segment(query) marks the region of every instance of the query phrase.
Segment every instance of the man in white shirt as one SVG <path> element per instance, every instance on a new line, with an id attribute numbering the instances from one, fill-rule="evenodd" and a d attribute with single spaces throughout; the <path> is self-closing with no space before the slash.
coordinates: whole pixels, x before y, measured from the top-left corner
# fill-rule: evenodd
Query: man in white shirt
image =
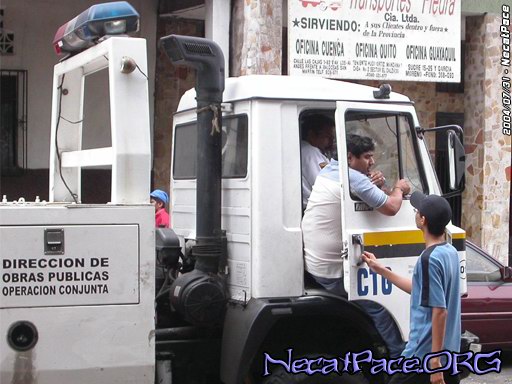
<path id="1" fill-rule="evenodd" d="M 343 286 L 343 262 L 341 256 L 342 245 L 341 238 L 341 191 L 339 175 L 339 166 L 337 160 L 332 161 L 320 172 L 313 187 L 302 222 L 302 226 L 304 246 L 305 268 L 315 281 L 331 292 L 341 295 L 347 296 Z M 375 146 L 371 138 L 357 135 L 347 135 L 350 191 L 371 207 L 384 215 L 393 216 L 398 212 L 401 206 L 403 195 L 410 193 L 410 186 L 404 179 L 398 180 L 393 188 L 389 191 L 384 185 L 385 179 L 381 172 L 372 172 L 371 168 L 375 165 L 374 155 Z M 399 354 L 403 346 L 399 335 L 389 326 L 390 322 L 389 316 L 382 307 L 369 304 L 371 302 L 364 302 L 363 306 L 373 319 L 381 334 L 388 344 L 392 356 Z"/>
<path id="2" fill-rule="evenodd" d="M 328 164 L 330 156 L 328 156 L 333 147 L 334 141 L 334 121 L 325 115 L 317 114 L 305 116 L 302 127 L 301 153 L 302 173 L 302 189 L 303 209 L 306 208 L 307 202 L 312 190 L 313 185 L 318 174 L 323 167 Z"/>

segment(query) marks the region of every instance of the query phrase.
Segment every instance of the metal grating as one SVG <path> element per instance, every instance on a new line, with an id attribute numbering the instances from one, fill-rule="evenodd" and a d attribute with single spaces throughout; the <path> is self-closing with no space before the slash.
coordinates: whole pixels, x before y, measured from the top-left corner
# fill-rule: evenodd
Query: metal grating
<path id="1" fill-rule="evenodd" d="M 28 85 L 28 74 L 26 70 L 10 70 L 2 69 L 0 72 L 0 92 L 1 96 L 0 101 L 0 149 L 1 169 L 3 174 L 15 173 L 21 169 L 26 169 L 28 161 L 27 140 L 28 140 L 27 123 Z"/>
<path id="2" fill-rule="evenodd" d="M 206 44 L 188 43 L 184 43 L 184 46 L 188 53 L 196 54 L 213 56 L 213 51 L 212 53 L 211 47 Z"/>

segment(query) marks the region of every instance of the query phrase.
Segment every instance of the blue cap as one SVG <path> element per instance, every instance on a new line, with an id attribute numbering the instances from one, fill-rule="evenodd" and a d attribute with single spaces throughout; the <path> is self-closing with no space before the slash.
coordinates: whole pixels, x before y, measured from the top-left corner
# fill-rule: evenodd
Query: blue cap
<path id="1" fill-rule="evenodd" d="M 446 199 L 437 195 L 426 195 L 416 190 L 410 197 L 410 202 L 413 207 L 417 209 L 422 216 L 426 217 L 428 223 L 435 224 L 445 227 L 450 222 L 452 215 L 452 211 L 450 205 Z"/>
<path id="2" fill-rule="evenodd" d="M 161 201 L 166 205 L 168 204 L 169 198 L 169 197 L 167 193 L 159 189 L 157 189 L 152 192 L 151 192 L 150 196 Z"/>

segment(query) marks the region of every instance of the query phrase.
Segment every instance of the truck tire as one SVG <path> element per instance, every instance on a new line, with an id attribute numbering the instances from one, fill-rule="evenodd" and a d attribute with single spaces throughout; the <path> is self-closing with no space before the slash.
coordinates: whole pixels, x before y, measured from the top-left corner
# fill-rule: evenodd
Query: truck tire
<path id="1" fill-rule="evenodd" d="M 280 367 L 272 372 L 271 375 L 263 379 L 259 384 L 368 384 L 368 380 L 362 374 L 350 375 L 346 374 L 340 375 L 334 374 L 326 376 L 316 374 L 309 376 L 304 373 L 298 374 L 292 374 L 287 372 L 284 368 Z"/>

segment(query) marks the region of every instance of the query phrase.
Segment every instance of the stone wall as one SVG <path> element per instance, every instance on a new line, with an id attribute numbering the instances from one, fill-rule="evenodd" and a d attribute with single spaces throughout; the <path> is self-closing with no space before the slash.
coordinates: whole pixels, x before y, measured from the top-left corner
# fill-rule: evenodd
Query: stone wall
<path id="1" fill-rule="evenodd" d="M 230 75 L 235 76 L 255 74 L 281 75 L 282 55 L 282 0 L 234 0 L 231 22 L 231 32 L 232 46 L 230 67 L 231 71 Z"/>
<path id="2" fill-rule="evenodd" d="M 491 15 L 467 17 L 466 30 L 467 58 L 466 62 L 465 95 L 465 142 L 467 158 L 466 165 L 466 189 L 463 196 L 463 225 L 467 232 L 467 236 L 503 263 L 508 264 L 510 184 L 511 148 L 510 136 L 506 136 L 501 132 L 500 117 L 501 83 L 502 69 L 500 62 L 499 17 Z"/>
<path id="3" fill-rule="evenodd" d="M 436 83 L 426 82 L 409 82 L 389 81 L 393 91 L 399 93 L 403 94 L 410 98 L 414 103 L 416 111 L 421 127 L 426 128 L 431 128 L 436 126 L 436 114 L 439 112 L 460 113 L 464 113 L 464 93 L 436 92 Z M 435 150 L 435 134 L 425 135 L 430 153 L 434 156 Z M 375 87 L 379 86 L 381 82 L 377 81 L 357 81 L 359 83 Z"/>
<path id="4" fill-rule="evenodd" d="M 436 126 L 436 112 L 464 113 L 464 96 L 462 93 L 440 92 L 436 92 L 436 83 L 424 82 L 409 82 L 389 81 L 393 91 L 399 93 L 403 94 L 410 98 L 415 103 L 415 107 L 421 127 L 430 128 Z M 381 82 L 377 81 L 357 81 L 357 83 L 378 87 Z"/>
<path id="5" fill-rule="evenodd" d="M 463 195 L 462 226 L 467 232 L 468 238 L 484 248 L 503 263 L 508 264 L 511 146 L 509 137 L 502 135 L 500 127 L 500 88 L 501 68 L 499 64 L 500 42 L 498 34 L 499 20 L 495 15 L 467 17 L 466 33 L 465 82 L 465 93 L 436 92 L 436 83 L 390 82 L 394 91 L 407 95 L 413 101 L 422 127 L 432 127 L 436 125 L 436 112 L 465 113 L 464 131 L 467 156 L 466 171 L 466 190 Z M 281 74 L 282 38 L 282 3 L 276 0 L 234 0 L 232 4 L 230 58 L 231 76 L 255 74 Z M 160 53 L 157 61 L 156 78 L 154 160 L 154 187 L 169 189 L 172 112 L 176 109 L 179 99 L 185 90 L 194 86 L 194 72 L 189 69 L 173 67 L 169 60 Z M 202 36 L 203 23 L 182 19 L 161 19 L 158 26 L 158 37 L 174 33 Z M 360 83 L 377 86 L 378 81 L 360 81 Z"/>
<path id="6" fill-rule="evenodd" d="M 185 91 L 195 86 L 195 70 L 188 67 L 173 65 L 164 52 L 160 49 L 157 53 L 155 80 L 155 113 L 153 147 L 153 168 L 154 172 L 152 189 L 158 188 L 169 192 L 170 184 L 171 147 L 172 141 L 172 114 L 176 111 L 180 99 Z M 204 37 L 204 22 L 173 17 L 167 17 L 158 19 L 157 38 L 173 34 Z"/>
<path id="7" fill-rule="evenodd" d="M 435 83 L 390 82 L 394 91 L 407 95 L 414 103 L 422 127 L 435 127 L 436 112 L 464 113 L 464 141 L 466 152 L 466 188 L 463 195 L 462 226 L 467 231 L 467 238 L 486 250 L 494 257 L 503 263 L 508 265 L 509 253 L 511 154 L 511 138 L 502 134 L 500 121 L 501 115 L 500 101 L 501 79 L 503 69 L 500 64 L 499 17 L 491 15 L 467 17 L 466 28 L 465 86 L 464 94 L 458 93 L 436 92 Z M 379 81 L 361 81 L 360 83 L 378 87 Z"/>

